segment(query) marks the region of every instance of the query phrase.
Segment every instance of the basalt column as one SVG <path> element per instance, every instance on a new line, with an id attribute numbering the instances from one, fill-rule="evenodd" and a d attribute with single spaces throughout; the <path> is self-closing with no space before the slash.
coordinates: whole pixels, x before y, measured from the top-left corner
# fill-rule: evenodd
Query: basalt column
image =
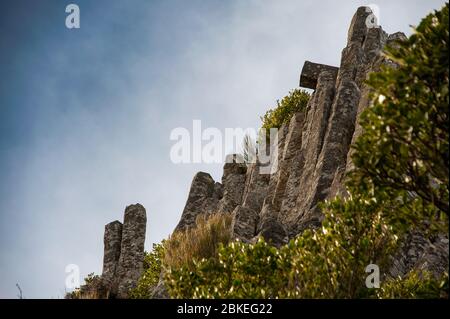
<path id="1" fill-rule="evenodd" d="M 119 261 L 120 257 L 122 237 L 122 229 L 123 225 L 119 221 L 115 221 L 110 223 L 105 226 L 104 241 L 104 249 L 103 268 L 102 277 L 103 281 L 107 286 L 111 285 L 114 279 Z"/>
<path id="2" fill-rule="evenodd" d="M 144 247 L 146 227 L 146 210 L 141 204 L 126 206 L 122 233 L 121 250 L 118 266 L 116 272 L 116 276 L 117 298 L 128 298 L 129 294 L 129 290 L 135 287 L 143 271 Z"/>

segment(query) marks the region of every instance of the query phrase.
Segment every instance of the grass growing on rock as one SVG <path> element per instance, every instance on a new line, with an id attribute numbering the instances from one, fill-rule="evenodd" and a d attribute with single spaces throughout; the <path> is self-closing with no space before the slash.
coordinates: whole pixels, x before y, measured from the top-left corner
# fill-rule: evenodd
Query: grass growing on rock
<path id="1" fill-rule="evenodd" d="M 164 265 L 168 267 L 177 268 L 184 266 L 190 268 L 194 268 L 194 262 L 205 258 L 213 258 L 217 257 L 219 244 L 226 244 L 230 242 L 231 236 L 230 228 L 231 226 L 232 216 L 228 214 L 214 214 L 210 215 L 202 214 L 197 217 L 195 226 L 179 232 L 175 232 L 165 243 Z"/>

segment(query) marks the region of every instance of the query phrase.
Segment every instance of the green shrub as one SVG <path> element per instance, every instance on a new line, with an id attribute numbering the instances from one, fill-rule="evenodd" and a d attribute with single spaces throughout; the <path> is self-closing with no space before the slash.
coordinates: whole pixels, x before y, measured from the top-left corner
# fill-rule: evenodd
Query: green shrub
<path id="1" fill-rule="evenodd" d="M 100 279 L 100 276 L 95 274 L 95 273 L 91 272 L 93 273 L 89 273 L 84 279 L 85 285 L 87 285 L 91 284 L 96 281 Z"/>
<path id="2" fill-rule="evenodd" d="M 73 291 L 69 292 L 66 293 L 64 297 L 64 299 L 81 299 L 80 293 L 80 289 L 79 288 L 75 288 Z"/>
<path id="3" fill-rule="evenodd" d="M 448 281 L 448 272 L 439 280 L 433 277 L 430 273 L 424 272 L 420 273 L 415 271 L 410 273 L 403 278 L 399 278 L 387 281 L 381 285 L 381 289 L 377 290 L 377 298 L 390 299 L 398 298 L 405 299 L 414 299 L 421 298 L 419 299 L 434 298 L 444 298 L 448 299 L 449 286 Z"/>
<path id="4" fill-rule="evenodd" d="M 325 217 L 322 229 L 308 230 L 288 244 L 278 249 L 269 245 L 262 240 L 253 245 L 236 242 L 221 247 L 217 259 L 203 259 L 195 263 L 195 267 L 172 267 L 167 270 L 165 281 L 172 297 L 181 298 L 349 298 L 368 296 L 369 292 L 365 285 L 365 267 L 372 262 L 382 267 L 386 264 L 387 256 L 395 246 L 396 238 L 391 228 L 380 220 L 383 204 L 363 198 L 357 197 L 350 200 L 337 199 L 324 207 Z"/>
<path id="5" fill-rule="evenodd" d="M 268 110 L 262 118 L 261 116 L 262 124 L 262 129 L 267 129 L 268 133 L 270 128 L 279 128 L 285 123 L 289 122 L 292 116 L 297 112 L 305 110 L 310 97 L 310 95 L 307 91 L 299 89 L 295 89 L 290 91 L 288 95 L 284 97 L 281 101 L 277 100 L 277 107 Z"/>
<path id="6" fill-rule="evenodd" d="M 65 294 L 65 299 L 102 299 L 106 297 L 106 293 L 105 288 L 102 281 L 101 276 L 97 275 L 94 273 L 89 273 L 84 279 L 84 284 L 70 292 Z"/>
<path id="7" fill-rule="evenodd" d="M 134 299 L 150 299 L 153 289 L 158 283 L 162 268 L 162 261 L 164 254 L 164 240 L 161 244 L 153 244 L 153 248 L 150 253 L 146 252 L 144 260 L 144 270 L 142 275 L 136 287 L 130 292 L 130 297 Z"/>
<path id="8" fill-rule="evenodd" d="M 205 258 L 195 261 L 192 267 L 169 267 L 165 275 L 165 282 L 171 297 L 176 298 L 441 298 L 448 292 L 448 276 L 439 281 L 424 273 L 420 275 L 414 272 L 401 279 L 381 281 L 381 289 L 367 288 L 365 282 L 368 275 L 365 268 L 371 263 L 379 266 L 381 278 L 385 278 L 390 264 L 389 258 L 397 247 L 397 238 L 394 228 L 384 222 L 382 218 L 386 203 L 359 196 L 353 196 L 345 200 L 338 198 L 323 205 L 325 216 L 322 228 L 306 231 L 295 239 L 278 249 L 268 244 L 261 239 L 255 244 L 232 242 L 227 245 L 220 245 L 217 258 Z"/>
<path id="9" fill-rule="evenodd" d="M 190 269 L 184 266 L 180 268 L 169 268 L 165 277 L 165 282 L 171 297 L 176 298 L 261 298 L 270 296 L 281 284 L 284 278 L 279 265 L 280 260 L 277 249 L 260 240 L 257 244 L 251 245 L 238 242 L 233 242 L 225 246 L 220 245 L 217 259 L 203 259 L 195 263 L 195 269 Z"/>
<path id="10" fill-rule="evenodd" d="M 353 185 L 357 185 L 362 192 L 372 188 L 378 188 L 391 193 L 391 198 L 400 197 L 406 204 L 413 202 L 411 207 L 402 211 L 399 217 L 419 225 L 425 220 L 432 221 L 437 219 L 448 221 L 449 206 L 449 172 L 448 168 L 449 158 L 449 136 L 448 132 L 449 108 L 449 53 L 448 49 L 449 31 L 448 3 L 441 10 L 433 13 L 424 18 L 412 36 L 407 40 L 387 49 L 387 56 L 399 64 L 398 68 L 386 67 L 380 72 L 372 74 L 368 82 L 373 89 L 373 105 L 362 113 L 360 121 L 364 132 L 356 142 L 353 160 L 357 168 L 353 174 Z M 421 206 L 423 211 L 411 208 L 422 200 Z"/>

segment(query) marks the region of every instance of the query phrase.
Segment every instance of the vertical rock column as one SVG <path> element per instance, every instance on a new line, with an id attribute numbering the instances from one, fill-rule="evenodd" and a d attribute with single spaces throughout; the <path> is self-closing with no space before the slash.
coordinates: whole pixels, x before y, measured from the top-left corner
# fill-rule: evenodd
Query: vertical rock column
<path id="1" fill-rule="evenodd" d="M 141 204 L 126 206 L 122 233 L 121 250 L 118 266 L 116 272 L 116 276 L 117 298 L 128 298 L 129 294 L 129 290 L 135 287 L 143 271 L 144 247 L 146 227 L 146 210 Z"/>
<path id="2" fill-rule="evenodd" d="M 198 172 L 192 181 L 188 197 L 180 220 L 174 231 L 179 231 L 195 225 L 196 219 L 198 215 L 216 213 L 219 202 L 222 196 L 222 185 L 214 181 L 212 177 L 208 173 L 202 172 Z"/>
<path id="3" fill-rule="evenodd" d="M 322 151 L 330 117 L 331 117 L 333 108 L 333 103 L 335 96 L 336 73 L 324 70 L 318 77 L 316 89 L 308 104 L 306 116 L 303 126 L 297 125 L 298 129 L 302 130 L 301 134 L 292 136 L 290 144 L 297 144 L 295 148 L 300 149 L 291 162 L 288 169 L 289 173 L 286 184 L 280 207 L 280 221 L 289 228 L 289 235 L 294 236 L 299 232 L 297 228 L 298 223 L 297 218 L 302 215 L 305 210 L 309 210 L 309 204 L 313 199 L 316 188 L 315 181 L 315 177 L 318 166 L 318 160 Z"/>
<path id="4" fill-rule="evenodd" d="M 335 94 L 322 143 L 318 143 L 319 155 L 312 162 L 306 154 L 304 171 L 308 172 L 308 164 L 314 164 L 310 175 L 303 174 L 301 182 L 306 192 L 298 197 L 294 210 L 297 214 L 291 214 L 295 219 L 291 220 L 293 227 L 291 231 L 292 236 L 302 231 L 306 228 L 319 226 L 323 216 L 317 204 L 339 192 L 343 189 L 343 180 L 347 162 L 347 158 L 355 128 L 361 95 L 360 87 L 371 68 L 371 59 L 375 59 L 382 45 L 384 34 L 381 28 L 371 26 L 367 22 L 372 13 L 369 7 L 359 7 L 354 15 L 349 29 L 347 45 L 342 52 L 341 62 L 337 76 Z"/>
<path id="5" fill-rule="evenodd" d="M 122 225 L 119 221 L 115 221 L 110 223 L 105 226 L 104 241 L 104 251 L 103 266 L 102 277 L 103 281 L 107 286 L 111 285 L 115 276 L 120 257 L 122 236 Z"/>
<path id="6" fill-rule="evenodd" d="M 237 154 L 227 155 L 227 159 L 224 167 L 222 179 L 223 191 L 223 196 L 218 206 L 218 212 L 223 213 L 232 213 L 237 206 L 242 204 L 242 198 L 244 192 L 247 168 L 246 164 L 243 163 L 242 159 L 239 159 Z"/>

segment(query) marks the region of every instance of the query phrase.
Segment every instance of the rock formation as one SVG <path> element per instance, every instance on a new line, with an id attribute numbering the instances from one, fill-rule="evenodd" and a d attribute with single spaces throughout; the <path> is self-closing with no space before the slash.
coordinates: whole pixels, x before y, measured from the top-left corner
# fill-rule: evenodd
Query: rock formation
<path id="1" fill-rule="evenodd" d="M 373 25 L 372 12 L 369 7 L 359 7 L 350 24 L 346 47 L 342 50 L 340 66 L 336 67 L 305 61 L 300 77 L 300 86 L 314 90 L 305 111 L 294 115 L 288 124 L 284 125 L 279 129 L 277 145 L 279 150 L 273 156 L 272 161 L 277 161 L 278 169 L 272 174 L 261 174 L 258 168 L 260 163 L 246 165 L 233 162 L 225 164 L 221 185 L 214 181 L 209 174 L 201 172 L 196 175 L 192 184 L 186 205 L 176 230 L 191 226 L 195 223 L 195 217 L 200 214 L 219 213 L 233 213 L 232 231 L 234 237 L 246 242 L 254 242 L 260 235 L 277 246 L 284 244 L 307 228 L 319 226 L 323 217 L 317 205 L 322 201 L 340 195 L 346 196 L 344 185 L 345 175 L 352 167 L 350 146 L 362 132 L 357 120 L 362 111 L 369 106 L 369 97 L 370 89 L 364 82 L 370 72 L 378 71 L 383 64 L 395 65 L 380 52 L 386 44 L 395 45 L 395 41 L 405 39 L 405 35 L 400 32 L 389 35 L 379 26 Z M 408 243 L 399 255 L 394 272 L 399 274 L 418 267 L 429 269 L 448 269 L 448 236 L 440 237 L 433 243 L 421 236 L 415 235 L 416 240 Z M 425 260 L 433 260 L 432 265 Z"/>
<path id="2" fill-rule="evenodd" d="M 110 223 L 105 226 L 104 239 L 104 251 L 103 268 L 102 275 L 104 282 L 108 284 L 108 285 L 112 284 L 115 278 L 117 266 L 119 262 L 120 255 L 121 249 L 122 235 L 122 231 L 123 225 L 117 220 Z"/>
<path id="3" fill-rule="evenodd" d="M 343 177 L 351 166 L 349 159 L 350 144 L 361 131 L 354 128 L 357 124 L 357 116 L 368 104 L 368 89 L 363 82 L 369 72 L 376 70 L 385 61 L 380 52 L 389 37 L 380 27 L 369 28 L 365 21 L 372 12 L 367 7 L 360 7 L 354 15 L 349 29 L 347 46 L 343 49 L 340 68 L 306 61 L 300 76 L 300 85 L 314 90 L 306 110 L 293 116 L 290 123 L 281 127 L 278 134 L 278 150 L 275 154 L 279 169 L 274 174 L 259 174 L 258 163 L 249 165 L 230 163 L 225 164 L 222 184 L 215 183 L 209 175 L 201 172 L 194 178 L 186 205 L 177 229 L 193 225 L 196 215 L 211 212 L 234 213 L 233 231 L 236 237 L 246 241 L 252 241 L 256 237 L 262 235 L 276 245 L 282 244 L 306 228 L 319 225 L 321 220 L 321 212 L 316 208 L 319 202 L 344 191 L 343 186 Z"/>
<path id="4" fill-rule="evenodd" d="M 306 61 L 300 76 L 300 86 L 314 90 L 305 111 L 295 114 L 290 121 L 279 129 L 276 145 L 277 152 L 272 153 L 272 162 L 277 162 L 277 170 L 267 174 L 261 174 L 261 163 L 243 164 L 236 154 L 230 157 L 225 165 L 221 183 L 217 182 L 207 173 L 199 172 L 194 177 L 184 209 L 175 232 L 195 225 L 197 215 L 214 213 L 233 214 L 232 231 L 233 237 L 245 242 L 254 242 L 260 235 L 277 247 L 286 243 L 307 228 L 320 226 L 322 214 L 317 206 L 320 202 L 338 195 L 346 196 L 344 181 L 346 173 L 353 168 L 351 158 L 351 145 L 362 132 L 358 119 L 362 111 L 369 106 L 370 89 L 364 82 L 370 72 L 377 71 L 384 64 L 396 66 L 381 53 L 386 44 L 395 45 L 395 41 L 405 39 L 405 35 L 399 32 L 389 35 L 379 26 L 369 23 L 372 13 L 368 7 L 359 7 L 354 15 L 349 28 L 347 44 L 342 51 L 339 67 L 324 65 Z M 142 270 L 142 266 L 145 232 L 145 209 L 138 204 L 126 208 L 124 226 L 117 221 L 105 226 L 105 251 L 103 273 L 102 277 L 112 297 L 126 298 L 128 290 L 135 285 Z M 392 275 L 401 275 L 412 269 L 426 269 L 438 274 L 448 269 L 448 235 L 439 236 L 432 241 L 414 232 L 399 252 L 391 271 Z M 162 279 L 152 295 L 156 298 L 167 297 Z"/>
<path id="5" fill-rule="evenodd" d="M 80 289 L 80 298 L 128 298 L 130 289 L 135 287 L 143 271 L 144 247 L 146 228 L 146 210 L 140 203 L 126 207 L 124 215 L 124 223 L 117 221 L 111 222 L 105 226 L 104 239 L 104 248 L 103 269 L 102 274 L 99 278 L 95 277 L 93 281 Z"/>
<path id="6" fill-rule="evenodd" d="M 146 212 L 144 207 L 139 204 L 126 206 L 124 217 L 124 223 L 122 229 L 122 237 L 120 251 L 120 255 L 116 269 L 113 288 L 117 298 L 127 298 L 129 290 L 135 287 L 143 271 L 144 247 L 146 228 Z"/>

